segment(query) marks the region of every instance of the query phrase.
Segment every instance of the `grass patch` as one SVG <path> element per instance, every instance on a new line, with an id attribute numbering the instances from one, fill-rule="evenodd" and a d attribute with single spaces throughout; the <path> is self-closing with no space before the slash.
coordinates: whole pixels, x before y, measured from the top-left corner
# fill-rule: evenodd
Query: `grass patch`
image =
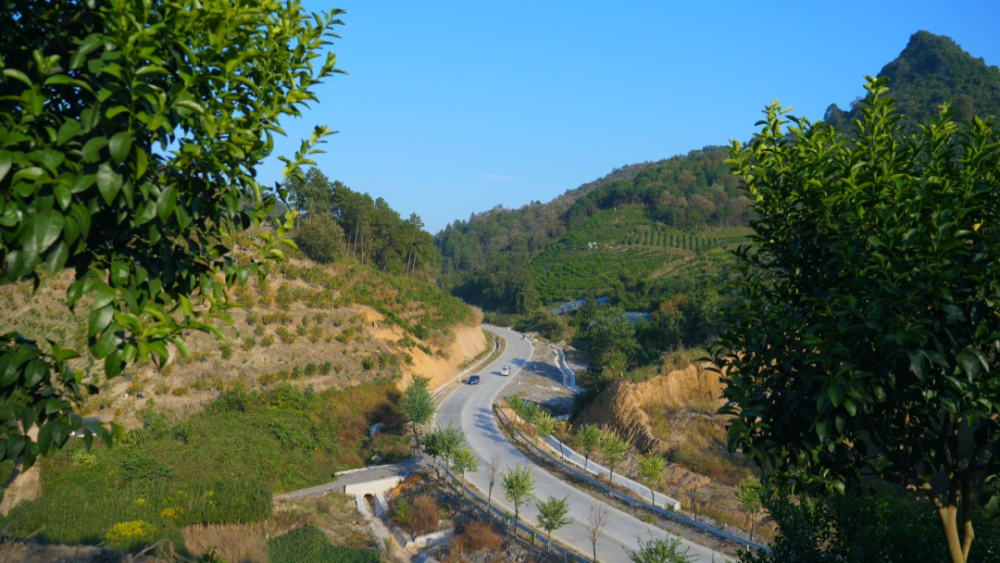
<path id="1" fill-rule="evenodd" d="M 373 550 L 334 546 L 323 532 L 314 526 L 306 526 L 294 530 L 267 542 L 268 559 L 269 563 L 299 563 L 326 562 L 335 561 L 339 563 L 376 563 L 380 562 L 379 553 Z"/>
<path id="2" fill-rule="evenodd" d="M 132 526 L 143 532 L 121 540 L 129 552 L 167 538 L 183 552 L 184 540 L 180 530 L 184 526 L 259 522 L 271 517 L 273 492 L 298 489 L 330 481 L 335 471 L 360 466 L 376 451 L 384 459 L 408 457 L 409 449 L 390 436 L 402 434 L 404 421 L 394 380 L 383 380 L 373 384 L 319 393 L 282 384 L 265 393 L 237 389 L 224 393 L 204 411 L 173 425 L 160 415 L 147 414 L 146 428 L 130 431 L 122 442 L 110 448 L 96 446 L 88 453 L 77 440 L 64 452 L 42 461 L 42 498 L 18 505 L 0 524 L 12 536 L 23 537 L 40 530 L 38 540 L 70 544 L 95 544 L 103 542 L 116 523 L 143 522 L 149 527 Z M 368 443 L 367 430 L 378 421 L 384 424 L 379 442 Z"/>

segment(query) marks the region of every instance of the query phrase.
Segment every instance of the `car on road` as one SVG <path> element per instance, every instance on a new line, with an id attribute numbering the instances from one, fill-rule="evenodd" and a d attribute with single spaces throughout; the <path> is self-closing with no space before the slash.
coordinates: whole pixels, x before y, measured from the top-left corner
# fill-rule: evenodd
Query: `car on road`
<path id="1" fill-rule="evenodd" d="M 503 366 L 501 369 L 501 375 L 504 376 L 509 376 L 510 374 L 510 367 L 508 366 Z"/>
<path id="2" fill-rule="evenodd" d="M 469 385 L 474 385 L 478 384 L 480 380 L 480 376 L 478 375 L 473 375 L 468 378 L 468 381 L 467 381 Z"/>

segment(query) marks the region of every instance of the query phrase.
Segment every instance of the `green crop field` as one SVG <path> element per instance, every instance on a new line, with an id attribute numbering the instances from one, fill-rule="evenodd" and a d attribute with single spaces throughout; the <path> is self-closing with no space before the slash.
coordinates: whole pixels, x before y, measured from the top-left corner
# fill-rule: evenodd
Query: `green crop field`
<path id="1" fill-rule="evenodd" d="M 676 288 L 689 286 L 696 280 L 724 277 L 733 259 L 728 250 L 748 240 L 749 229 L 741 227 L 708 227 L 697 230 L 685 230 L 667 227 L 650 219 L 643 208 L 632 207 L 614 211 L 608 210 L 588 218 L 546 249 L 531 262 L 530 271 L 541 302 L 547 305 L 556 304 L 590 295 L 601 296 L 644 281 Z"/>

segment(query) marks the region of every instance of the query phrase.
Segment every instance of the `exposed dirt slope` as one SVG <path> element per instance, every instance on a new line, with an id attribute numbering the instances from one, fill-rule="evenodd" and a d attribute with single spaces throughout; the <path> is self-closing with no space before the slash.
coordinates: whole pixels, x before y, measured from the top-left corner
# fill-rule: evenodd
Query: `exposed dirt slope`
<path id="1" fill-rule="evenodd" d="M 747 527 L 746 515 L 740 511 L 735 501 L 735 484 L 755 473 L 740 456 L 727 453 L 725 443 L 725 419 L 714 412 L 724 403 L 719 373 L 708 370 L 706 365 L 690 365 L 640 383 L 623 380 L 616 382 L 587 406 L 576 419 L 574 426 L 591 423 L 597 424 L 607 431 L 613 430 L 626 439 L 640 452 L 654 452 L 665 456 L 671 462 L 658 488 L 682 502 L 688 516 L 710 517 L 714 525 Z M 623 473 L 635 475 L 637 458 L 631 454 L 622 467 Z M 757 530 L 767 535 L 772 529 L 770 522 L 758 523 Z M 599 453 L 593 458 L 600 461 Z"/>
<path id="2" fill-rule="evenodd" d="M 654 433 L 646 409 L 652 407 L 684 407 L 689 405 L 720 404 L 722 388 L 718 374 L 698 365 L 691 365 L 684 369 L 674 371 L 641 383 L 619 380 L 587 406 L 578 417 L 577 424 L 595 423 L 606 429 L 613 429 L 642 451 L 652 451 L 663 454 L 669 453 L 670 446 Z"/>
<path id="3" fill-rule="evenodd" d="M 260 389 L 286 380 L 298 387 L 312 386 L 318 391 L 357 385 L 379 377 L 401 375 L 400 386 L 405 386 L 415 374 L 443 380 L 488 346 L 479 325 L 482 315 L 423 280 L 396 278 L 347 262 L 324 266 L 298 259 L 274 269 L 264 285 L 254 280 L 228 291 L 230 299 L 240 305 L 229 312 L 234 321 L 231 325 L 218 323 L 226 340 L 195 331 L 185 336 L 192 358 L 186 360 L 170 346 L 170 359 L 161 366 L 151 361 L 131 365 L 120 377 L 107 381 L 101 365 L 84 356 L 72 366 L 102 389 L 81 408 L 82 415 L 117 421 L 129 428 L 141 425 L 144 408 L 181 414 L 204 407 L 222 392 L 235 386 Z M 65 274 L 46 280 L 33 296 L 28 285 L 0 288 L 0 332 L 16 331 L 44 343 L 47 338 L 80 351 L 86 351 L 86 306 L 70 312 L 63 302 L 71 276 Z"/>

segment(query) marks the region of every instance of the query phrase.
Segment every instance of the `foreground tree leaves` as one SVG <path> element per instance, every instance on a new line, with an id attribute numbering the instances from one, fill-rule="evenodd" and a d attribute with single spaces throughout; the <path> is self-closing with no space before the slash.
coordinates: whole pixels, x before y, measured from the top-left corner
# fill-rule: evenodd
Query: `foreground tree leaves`
<path id="1" fill-rule="evenodd" d="M 748 453 L 772 481 L 793 485 L 797 491 L 827 494 L 857 487 L 865 475 L 903 486 L 929 499 L 940 517 L 952 561 L 966 561 L 973 538 L 972 511 L 978 484 L 1000 470 L 1000 207 L 1000 129 L 990 120 L 956 124 L 947 105 L 915 133 L 903 136 L 884 78 L 869 80 L 861 115 L 850 138 L 824 124 L 790 116 L 776 101 L 766 109 L 762 130 L 745 149 L 734 142 L 731 159 L 758 214 L 752 245 L 737 251 L 744 299 L 726 315 L 729 328 L 720 337 L 719 364 L 728 367 L 725 412 L 736 417 L 729 431 L 730 448 Z"/>
<path id="2" fill-rule="evenodd" d="M 72 268 L 76 278 L 66 291 L 68 307 L 88 307 L 89 354 L 103 361 L 109 379 L 139 357 L 167 361 L 171 343 L 180 354 L 188 355 L 181 334 L 193 330 L 217 332 L 213 318 L 226 319 L 226 289 L 254 275 L 267 276 L 269 261 L 284 257 L 276 246 L 293 243 L 284 237 L 294 223 L 294 211 L 279 222 L 268 218 L 283 190 L 268 193 L 255 181 L 256 166 L 273 151 L 273 135 L 282 116 L 299 116 L 301 104 L 317 100 L 311 89 L 322 79 L 338 71 L 334 54 L 326 53 L 321 65 L 313 65 L 333 37 L 339 12 L 304 14 L 298 1 L 250 0 L 48 0 L 9 0 L 0 9 L 0 166 L 0 284 L 31 281 Z M 96 425 L 85 426 L 71 410 L 89 393 L 96 392 L 65 364 L 77 354 L 52 344 L 41 346 L 16 335 L 0 335 L 0 459 L 24 457 L 27 465 L 82 427 L 89 443 L 95 433 L 110 441 L 110 434 Z M 238 267 L 227 258 L 231 232 L 273 222 L 275 235 L 264 235 L 260 251 L 267 259 Z M 286 159 L 285 177 L 295 178 L 330 130 L 319 126 L 293 159 Z M 41 427 L 36 442 L 25 437 L 35 425 Z"/>

